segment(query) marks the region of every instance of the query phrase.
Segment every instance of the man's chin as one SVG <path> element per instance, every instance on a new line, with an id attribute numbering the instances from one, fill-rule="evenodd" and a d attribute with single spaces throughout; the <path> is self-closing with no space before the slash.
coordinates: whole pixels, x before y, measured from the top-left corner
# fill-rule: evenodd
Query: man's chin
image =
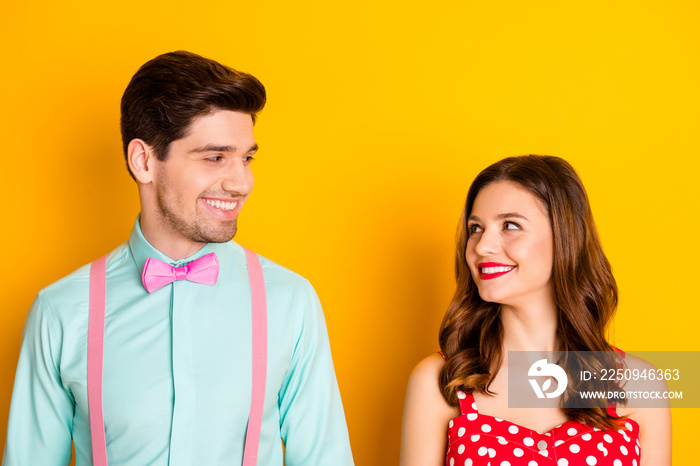
<path id="1" fill-rule="evenodd" d="M 224 243 L 229 241 L 234 238 L 237 232 L 237 225 L 234 219 L 234 225 L 223 230 L 219 231 L 212 231 L 206 232 L 202 236 L 207 243 Z"/>

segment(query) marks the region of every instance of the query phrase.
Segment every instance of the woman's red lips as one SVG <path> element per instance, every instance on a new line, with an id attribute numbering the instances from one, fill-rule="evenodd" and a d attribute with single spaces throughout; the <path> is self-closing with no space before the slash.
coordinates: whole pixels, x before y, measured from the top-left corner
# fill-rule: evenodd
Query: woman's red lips
<path id="1" fill-rule="evenodd" d="M 499 263 L 490 262 L 476 264 L 479 270 L 480 278 L 484 280 L 494 279 L 504 275 L 510 272 L 517 267 L 515 265 Z"/>

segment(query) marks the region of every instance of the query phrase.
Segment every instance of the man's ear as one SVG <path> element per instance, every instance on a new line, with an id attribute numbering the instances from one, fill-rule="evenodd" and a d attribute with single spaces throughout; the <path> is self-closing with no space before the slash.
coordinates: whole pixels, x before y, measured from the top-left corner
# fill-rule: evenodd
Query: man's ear
<path id="1" fill-rule="evenodd" d="M 136 138 L 130 141 L 127 148 L 127 162 L 130 169 L 136 179 L 139 183 L 148 184 L 153 180 L 154 174 L 154 164 L 156 157 L 154 152 L 151 146 L 141 139 Z"/>

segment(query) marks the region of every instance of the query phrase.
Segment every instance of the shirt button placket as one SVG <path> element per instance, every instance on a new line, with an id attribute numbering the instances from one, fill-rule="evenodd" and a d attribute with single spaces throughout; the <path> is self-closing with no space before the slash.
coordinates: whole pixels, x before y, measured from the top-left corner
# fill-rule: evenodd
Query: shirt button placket
<path id="1" fill-rule="evenodd" d="M 170 286 L 172 290 L 172 299 L 171 303 L 172 315 L 172 356 L 174 401 L 169 460 L 169 466 L 190 465 L 192 457 L 191 432 L 194 417 L 195 387 L 191 369 L 192 351 L 192 340 L 190 320 L 189 301 L 191 282 L 185 281 L 175 281 Z"/>

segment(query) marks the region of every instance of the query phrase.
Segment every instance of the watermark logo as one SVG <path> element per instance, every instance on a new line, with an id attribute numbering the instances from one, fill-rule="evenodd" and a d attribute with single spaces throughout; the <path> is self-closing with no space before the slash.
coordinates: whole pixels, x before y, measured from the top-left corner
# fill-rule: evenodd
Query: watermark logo
<path id="1" fill-rule="evenodd" d="M 549 364 L 546 359 L 540 359 L 531 365 L 528 372 L 529 381 L 535 393 L 538 398 L 554 398 L 560 396 L 566 389 L 568 382 L 568 378 L 566 372 L 556 364 Z M 545 380 L 541 387 L 536 379 L 531 377 L 546 377 L 554 377 L 557 383 L 557 388 L 553 391 L 548 393 L 547 390 L 552 386 L 552 378 Z"/>

